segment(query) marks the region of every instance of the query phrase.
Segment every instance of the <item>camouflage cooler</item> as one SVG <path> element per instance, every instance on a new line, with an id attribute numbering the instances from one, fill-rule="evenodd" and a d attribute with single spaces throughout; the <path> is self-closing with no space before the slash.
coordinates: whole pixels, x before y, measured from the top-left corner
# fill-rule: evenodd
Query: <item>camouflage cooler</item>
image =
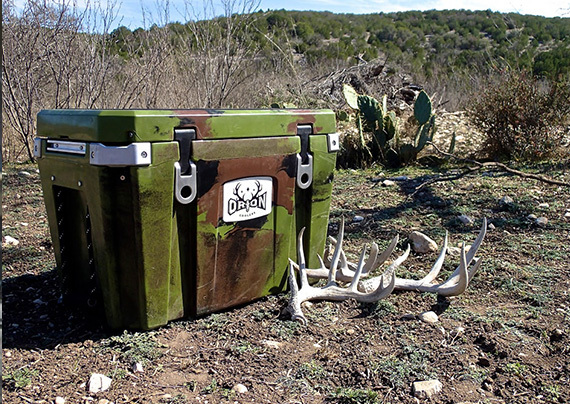
<path id="1" fill-rule="evenodd" d="M 327 110 L 275 110 L 45 110 L 38 114 L 38 136 L 34 146 L 39 165 L 44 196 L 56 258 L 62 277 L 65 296 L 74 303 L 100 307 L 110 327 L 149 329 L 185 316 L 197 316 L 249 302 L 265 295 L 282 292 L 286 288 L 288 257 L 296 257 L 296 232 L 306 226 L 305 247 L 310 265 L 317 265 L 317 254 L 323 254 L 338 141 L 333 111 Z"/>

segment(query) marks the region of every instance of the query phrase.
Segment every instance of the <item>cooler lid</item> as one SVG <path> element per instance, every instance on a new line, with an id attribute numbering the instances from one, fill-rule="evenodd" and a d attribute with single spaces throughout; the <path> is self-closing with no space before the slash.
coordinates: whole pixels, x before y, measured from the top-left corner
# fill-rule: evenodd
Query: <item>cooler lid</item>
<path id="1" fill-rule="evenodd" d="M 158 141 L 173 141 L 175 128 L 195 128 L 197 139 L 224 139 L 281 136 L 289 136 L 297 134 L 297 125 L 311 125 L 313 134 L 326 134 L 335 132 L 335 116 L 332 110 L 277 109 L 237 110 L 200 109 L 192 110 L 96 110 L 63 109 L 59 110 L 44 110 L 39 113 L 37 123 L 38 136 L 42 137 L 108 143 L 123 143 Z"/>

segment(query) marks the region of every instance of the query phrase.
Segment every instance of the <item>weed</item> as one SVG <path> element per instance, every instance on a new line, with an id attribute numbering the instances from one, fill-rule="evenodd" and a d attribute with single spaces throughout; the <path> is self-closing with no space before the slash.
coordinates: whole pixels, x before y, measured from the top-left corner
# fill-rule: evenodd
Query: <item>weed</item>
<path id="1" fill-rule="evenodd" d="M 510 363 L 505 365 L 505 371 L 508 373 L 514 374 L 518 376 L 521 376 L 528 371 L 528 367 L 525 365 L 518 362 L 514 362 L 516 363 Z"/>
<path id="2" fill-rule="evenodd" d="M 561 390 L 559 385 L 548 385 L 541 387 L 541 389 L 546 395 L 549 399 L 554 401 L 558 401 L 560 397 Z"/>
<path id="3" fill-rule="evenodd" d="M 472 380 L 478 383 L 482 383 L 488 376 L 490 372 L 486 369 L 474 365 L 470 365 L 465 372 L 461 377 L 461 379 L 467 379 Z"/>
<path id="4" fill-rule="evenodd" d="M 234 345 L 231 346 L 231 351 L 237 354 L 241 354 L 246 352 L 250 352 L 254 353 L 258 351 L 260 349 L 259 348 L 255 346 L 248 341 L 247 340 L 243 340 L 238 342 Z"/>
<path id="5" fill-rule="evenodd" d="M 302 364 L 297 371 L 296 376 L 299 378 L 304 378 L 312 380 L 317 380 L 325 378 L 328 375 L 323 366 L 314 360 Z"/>
<path id="6" fill-rule="evenodd" d="M 152 332 L 138 333 L 139 332 L 131 333 L 124 331 L 123 335 L 110 337 L 110 338 L 101 342 L 102 346 L 117 350 L 121 353 L 123 358 L 131 363 L 135 363 L 139 362 L 143 364 L 147 363 L 158 358 L 163 354 L 160 349 L 165 347 L 164 345 L 159 343 Z"/>
<path id="7" fill-rule="evenodd" d="M 205 318 L 198 321 L 198 322 L 204 329 L 216 331 L 225 330 L 227 325 L 230 321 L 227 314 L 223 313 L 214 313 Z"/>
<path id="8" fill-rule="evenodd" d="M 2 382 L 12 388 L 20 389 L 25 388 L 31 384 L 32 378 L 37 376 L 40 371 L 32 369 L 25 367 L 13 371 L 2 374 Z"/>
<path id="9" fill-rule="evenodd" d="M 216 393 L 219 389 L 218 383 L 217 383 L 216 379 L 212 379 L 212 380 L 209 385 L 205 387 L 202 389 L 202 393 L 207 394 L 211 394 Z"/>
<path id="10" fill-rule="evenodd" d="M 280 321 L 271 325 L 271 332 L 276 335 L 283 340 L 287 340 L 293 337 L 294 334 L 298 331 L 301 326 L 299 322 L 293 321 Z"/>
<path id="11" fill-rule="evenodd" d="M 360 389 L 346 388 L 342 387 L 337 389 L 331 394 L 327 398 L 328 401 L 337 403 L 342 404 L 374 404 L 379 402 L 379 397 L 378 393 L 370 389 Z"/>

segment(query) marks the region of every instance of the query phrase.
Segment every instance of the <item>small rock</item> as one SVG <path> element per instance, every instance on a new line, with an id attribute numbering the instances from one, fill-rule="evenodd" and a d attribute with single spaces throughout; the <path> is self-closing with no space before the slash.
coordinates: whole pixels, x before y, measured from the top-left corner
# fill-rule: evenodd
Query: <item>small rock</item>
<path id="1" fill-rule="evenodd" d="M 266 340 L 262 340 L 261 343 L 271 348 L 275 348 L 277 349 L 282 347 L 282 343 L 278 342 L 279 341 Z"/>
<path id="2" fill-rule="evenodd" d="M 18 175 L 22 177 L 30 177 L 31 175 L 32 174 L 26 171 L 21 171 L 17 173 L 19 174 Z"/>
<path id="3" fill-rule="evenodd" d="M 5 357 L 9 357 L 8 358 L 12 356 L 12 353 L 10 351 L 6 351 L 4 354 Z"/>
<path id="4" fill-rule="evenodd" d="M 104 399 L 100 399 L 98 402 L 98 404 L 110 404 L 112 403 L 108 400 L 103 398 Z"/>
<path id="5" fill-rule="evenodd" d="M 409 237 L 412 243 L 412 248 L 415 252 L 422 253 L 427 253 L 437 251 L 438 247 L 434 240 L 433 240 L 426 235 L 417 231 L 413 231 Z"/>
<path id="6" fill-rule="evenodd" d="M 58 396 L 55 400 L 55 404 L 65 404 L 66 402 L 65 398 Z"/>
<path id="7" fill-rule="evenodd" d="M 358 223 L 358 222 L 362 222 L 364 219 L 364 217 L 359 215 L 357 215 L 353 217 L 353 222 Z"/>
<path id="8" fill-rule="evenodd" d="M 433 324 L 438 322 L 438 317 L 436 313 L 432 311 L 428 311 L 422 313 L 418 315 L 418 318 L 422 321 L 429 324 Z"/>
<path id="9" fill-rule="evenodd" d="M 144 372 L 144 369 L 142 363 L 138 362 L 133 365 L 133 372 L 137 372 L 142 373 Z"/>
<path id="10" fill-rule="evenodd" d="M 545 203 L 540 203 L 538 206 L 539 208 L 544 209 L 548 209 L 550 207 L 548 203 L 544 202 Z"/>
<path id="11" fill-rule="evenodd" d="M 548 219 L 545 217 L 538 217 L 535 221 L 535 223 L 539 226 L 546 226 L 548 223 Z"/>
<path id="12" fill-rule="evenodd" d="M 458 220 L 465 225 L 469 225 L 469 224 L 473 223 L 473 219 L 467 215 L 463 214 L 459 216 L 458 215 Z"/>
<path id="13" fill-rule="evenodd" d="M 316 344 L 313 344 L 313 347 L 316 349 L 321 349 L 322 347 L 323 346 L 318 343 L 314 343 Z"/>
<path id="14" fill-rule="evenodd" d="M 459 326 L 454 329 L 454 331 L 455 335 L 459 335 L 465 332 L 465 328 L 460 326 Z"/>
<path id="15" fill-rule="evenodd" d="M 489 223 L 487 227 L 488 230 L 490 231 L 495 230 L 496 227 L 495 226 L 493 223 Z"/>
<path id="16" fill-rule="evenodd" d="M 238 393 L 238 394 L 242 394 L 247 392 L 248 390 L 246 386 L 238 383 L 239 384 L 234 385 L 232 389 L 234 391 Z"/>
<path id="17" fill-rule="evenodd" d="M 161 398 L 167 400 L 172 398 L 172 395 L 167 393 L 163 395 L 162 394 Z"/>
<path id="18" fill-rule="evenodd" d="M 415 397 L 422 398 L 429 398 L 438 393 L 442 390 L 442 383 L 437 379 L 435 380 L 421 381 L 413 383 L 413 392 Z"/>
<path id="19" fill-rule="evenodd" d="M 93 373 L 90 378 L 89 383 L 89 392 L 96 393 L 108 390 L 113 380 L 102 374 Z"/>
<path id="20" fill-rule="evenodd" d="M 397 184 L 394 181 L 390 180 L 385 180 L 381 182 L 382 186 L 387 187 L 391 187 Z"/>
<path id="21" fill-rule="evenodd" d="M 499 201 L 499 206 L 504 207 L 506 207 L 514 204 L 514 199 L 509 196 L 503 196 Z"/>
<path id="22" fill-rule="evenodd" d="M 568 211 L 564 214 L 564 218 L 569 219 L 570 219 L 570 211 Z"/>
<path id="23" fill-rule="evenodd" d="M 528 220 L 533 221 L 537 219 L 537 216 L 534 214 L 529 214 L 527 217 Z"/>
<path id="24" fill-rule="evenodd" d="M 12 246 L 16 246 L 20 243 L 19 240 L 16 239 L 10 236 L 5 236 L 3 245 L 4 244 Z"/>
<path id="25" fill-rule="evenodd" d="M 347 329 L 346 332 L 348 335 L 351 335 L 355 334 L 355 330 L 353 329 Z"/>

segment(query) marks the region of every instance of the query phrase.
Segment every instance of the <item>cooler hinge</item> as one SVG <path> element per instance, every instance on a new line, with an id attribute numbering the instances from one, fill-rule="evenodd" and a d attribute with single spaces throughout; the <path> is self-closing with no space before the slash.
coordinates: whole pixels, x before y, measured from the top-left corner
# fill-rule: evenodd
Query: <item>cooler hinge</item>
<path id="1" fill-rule="evenodd" d="M 191 160 L 192 142 L 196 137 L 196 131 L 193 129 L 174 129 L 174 140 L 179 142 L 180 160 L 174 163 L 175 171 L 175 196 L 177 201 L 182 204 L 189 204 L 196 198 L 197 192 L 197 184 L 196 165 Z"/>
<path id="2" fill-rule="evenodd" d="M 309 137 L 312 133 L 312 125 L 298 125 L 297 130 L 297 134 L 300 138 L 301 144 L 301 149 L 299 154 L 297 154 L 297 175 L 296 182 L 298 187 L 302 189 L 306 189 L 311 185 L 313 176 L 313 157 L 309 152 Z"/>

